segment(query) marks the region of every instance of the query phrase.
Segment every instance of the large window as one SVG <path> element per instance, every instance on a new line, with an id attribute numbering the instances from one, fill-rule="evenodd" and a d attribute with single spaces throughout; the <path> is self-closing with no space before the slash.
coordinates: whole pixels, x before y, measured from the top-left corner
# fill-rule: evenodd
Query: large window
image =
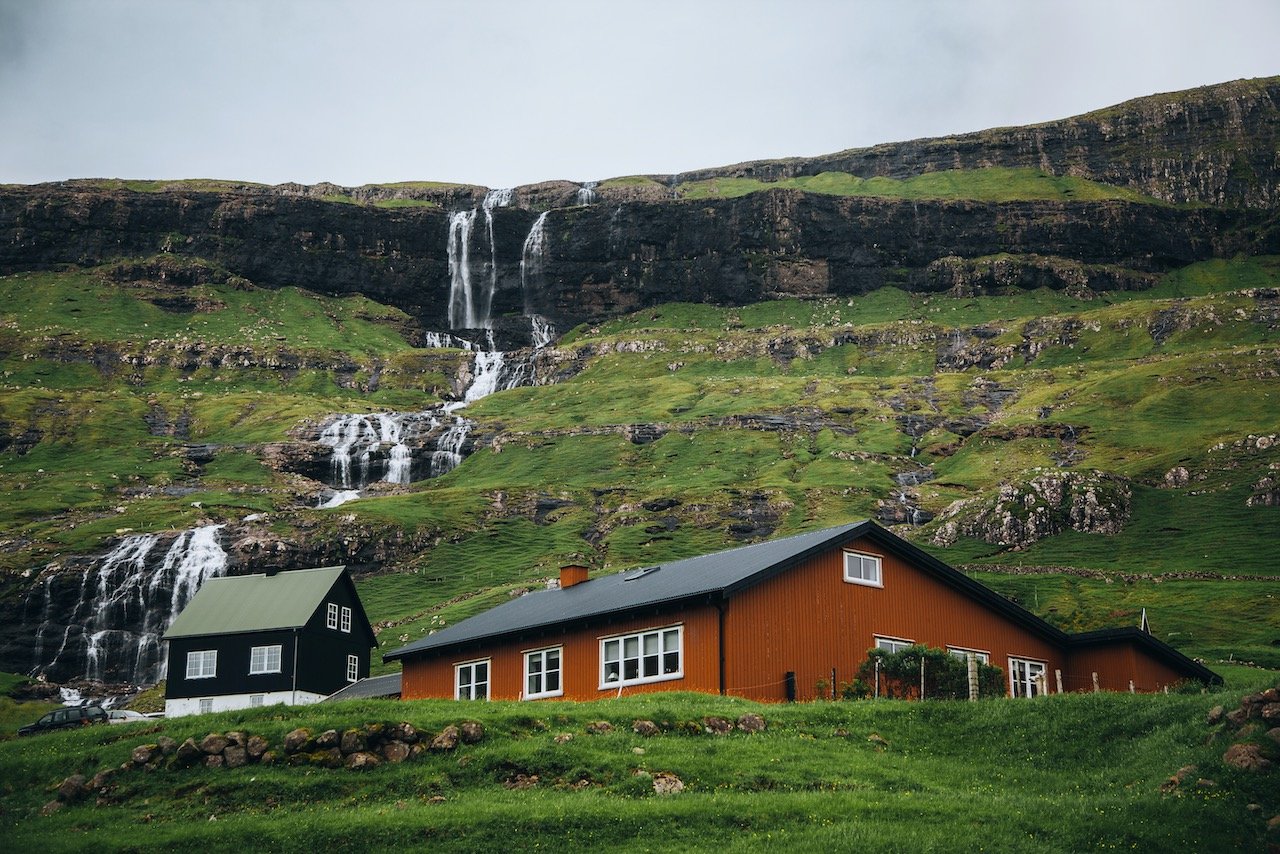
<path id="1" fill-rule="evenodd" d="M 216 675 L 217 650 L 211 650 L 188 652 L 185 678 L 190 679 L 212 678 Z"/>
<path id="2" fill-rule="evenodd" d="M 341 623 L 340 627 L 342 632 L 348 633 L 351 631 L 352 613 L 352 608 L 344 606 L 341 609 Z"/>
<path id="3" fill-rule="evenodd" d="M 269 646 L 256 646 L 251 648 L 250 675 L 257 674 L 277 673 L 281 672 L 281 645 L 273 645 Z"/>
<path id="4" fill-rule="evenodd" d="M 464 663 L 455 666 L 455 699 L 463 700 L 474 699 L 488 699 L 489 693 L 489 682 L 490 660 L 484 660 Z"/>
<path id="5" fill-rule="evenodd" d="M 890 653 L 897 653 L 915 644 L 913 640 L 883 636 L 874 636 L 875 647 Z"/>
<path id="6" fill-rule="evenodd" d="M 1010 657 L 1009 662 L 1011 693 L 1012 697 L 1034 697 L 1040 694 L 1045 689 L 1044 681 L 1046 669 L 1046 664 L 1041 661 Z"/>
<path id="7" fill-rule="evenodd" d="M 358 681 L 359 677 L 359 656 L 352 654 L 347 656 L 347 681 L 352 682 Z"/>
<path id="8" fill-rule="evenodd" d="M 601 640 L 601 687 L 608 688 L 626 685 L 682 678 L 682 627 L 673 627 L 614 637 Z"/>
<path id="9" fill-rule="evenodd" d="M 850 583 L 882 587 L 881 560 L 878 556 L 848 551 L 844 551 L 844 580 Z"/>
<path id="10" fill-rule="evenodd" d="M 524 659 L 525 686 L 524 695 L 525 699 L 559 696 L 563 693 L 561 681 L 561 667 L 562 647 L 526 652 Z"/>
<path id="11" fill-rule="evenodd" d="M 329 629 L 338 629 L 338 619 L 339 609 L 337 603 L 328 603 L 327 608 L 326 627 Z"/>

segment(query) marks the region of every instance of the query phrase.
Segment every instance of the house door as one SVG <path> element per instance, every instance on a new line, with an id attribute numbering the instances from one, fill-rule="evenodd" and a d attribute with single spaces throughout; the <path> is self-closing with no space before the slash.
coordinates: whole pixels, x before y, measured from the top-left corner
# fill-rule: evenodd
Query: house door
<path id="1" fill-rule="evenodd" d="M 1045 688 L 1046 662 L 1010 657 L 1009 663 L 1011 697 L 1034 697 L 1040 694 Z"/>

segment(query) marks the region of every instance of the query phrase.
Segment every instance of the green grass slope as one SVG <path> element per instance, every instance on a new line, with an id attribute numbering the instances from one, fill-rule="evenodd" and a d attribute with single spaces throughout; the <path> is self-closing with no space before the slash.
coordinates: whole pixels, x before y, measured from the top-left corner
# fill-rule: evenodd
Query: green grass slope
<path id="1" fill-rule="evenodd" d="M 1270 775 L 1236 771 L 1220 761 L 1229 738 L 1204 723 L 1210 706 L 1238 697 L 1239 688 L 1229 694 L 1176 696 L 1080 695 L 973 703 L 870 701 L 769 706 L 686 694 L 649 695 L 595 703 L 353 702 L 285 710 L 280 707 L 136 725 L 96 728 L 0 743 L 0 834 L 19 850 L 410 850 L 754 851 L 770 848 L 880 851 L 1261 850 L 1267 820 L 1280 806 Z M 263 736 L 278 748 L 285 732 L 302 725 L 315 733 L 401 719 L 430 734 L 463 720 L 479 721 L 487 733 L 480 743 L 362 772 L 286 765 L 119 772 L 101 804 L 91 798 L 43 816 L 41 810 L 65 776 L 119 766 L 135 747 L 164 735 L 180 740 L 233 729 Z M 767 720 L 764 733 L 715 736 L 702 730 L 709 714 L 733 720 L 751 711 Z M 685 786 L 677 795 L 655 795 L 651 780 L 658 773 L 674 774 Z M 1160 791 L 1169 776 L 1190 764 L 1194 777 L 1175 792 Z M 632 733 L 634 720 L 653 720 L 664 732 L 648 738 Z M 587 725 L 604 719 L 615 729 L 593 736 Z M 1214 781 L 1209 789 L 1194 786 L 1196 777 Z"/>

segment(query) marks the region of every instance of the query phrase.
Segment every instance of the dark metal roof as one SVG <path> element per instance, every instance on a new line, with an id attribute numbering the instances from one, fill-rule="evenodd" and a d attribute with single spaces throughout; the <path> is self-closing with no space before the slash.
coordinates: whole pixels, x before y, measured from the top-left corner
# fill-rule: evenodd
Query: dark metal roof
<path id="1" fill-rule="evenodd" d="M 397 673 L 374 677 L 369 677 L 350 684 L 326 698 L 322 702 L 343 700 L 394 697 L 400 697 L 402 688 L 402 674 Z"/>
<path id="2" fill-rule="evenodd" d="M 863 522 L 806 533 L 652 567 L 645 567 L 598 577 L 568 588 L 533 592 L 482 613 L 384 655 L 384 661 L 397 660 L 416 653 L 458 646 L 498 636 L 515 635 L 549 626 L 615 615 L 704 597 L 723 598 L 742 587 L 755 583 L 839 542 L 860 536 L 872 524 Z"/>
<path id="3" fill-rule="evenodd" d="M 383 655 L 385 662 L 424 653 L 434 654 L 475 644 L 564 629 L 573 624 L 590 623 L 694 601 L 720 601 L 783 572 L 817 554 L 851 540 L 865 538 L 1022 627 L 1063 648 L 1132 639 L 1169 665 L 1209 682 L 1221 682 L 1221 677 L 1149 634 L 1136 629 L 1113 629 L 1070 635 L 870 520 L 809 532 L 652 567 L 642 567 L 592 579 L 569 588 L 532 592 Z"/>

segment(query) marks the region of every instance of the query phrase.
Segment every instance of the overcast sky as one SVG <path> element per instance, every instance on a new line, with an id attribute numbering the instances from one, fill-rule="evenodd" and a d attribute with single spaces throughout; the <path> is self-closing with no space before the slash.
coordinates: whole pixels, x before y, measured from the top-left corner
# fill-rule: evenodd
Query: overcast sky
<path id="1" fill-rule="evenodd" d="M 1275 0 L 1090 0 L 726 1 L 498 0 L 0 0 L 0 182 L 34 182 L 79 177 L 242 179 L 270 183 L 331 181 L 346 185 L 403 180 L 446 180 L 500 187 L 557 178 L 587 180 L 639 173 L 666 173 L 760 158 L 818 154 L 871 144 L 1060 118 L 1152 93 L 1280 72 L 1280 3 Z"/>

